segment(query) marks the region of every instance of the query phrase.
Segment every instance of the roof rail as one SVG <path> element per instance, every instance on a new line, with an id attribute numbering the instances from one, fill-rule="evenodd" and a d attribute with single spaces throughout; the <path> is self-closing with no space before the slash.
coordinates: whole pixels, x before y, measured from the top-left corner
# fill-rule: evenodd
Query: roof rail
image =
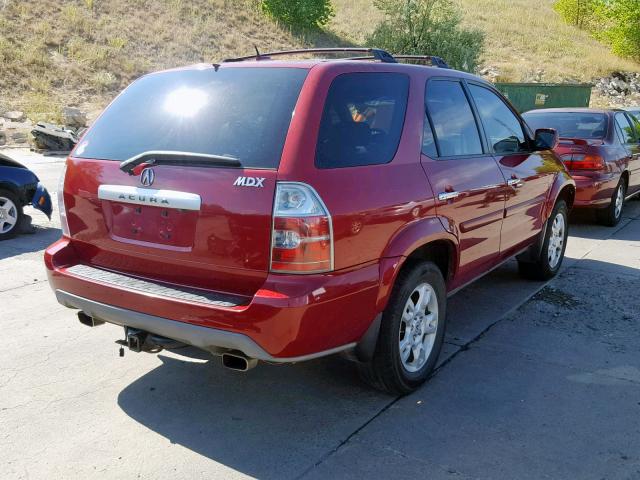
<path id="1" fill-rule="evenodd" d="M 425 61 L 431 62 L 431 65 L 436 67 L 449 69 L 451 68 L 442 58 L 437 56 L 421 55 L 393 55 L 396 60 Z"/>
<path id="2" fill-rule="evenodd" d="M 239 62 L 247 60 L 269 60 L 271 57 L 301 54 L 340 53 L 367 53 L 371 55 L 368 59 L 373 59 L 385 63 L 397 63 L 394 57 L 384 50 L 373 48 L 355 48 L 349 47 L 339 48 L 319 48 L 301 49 L 260 53 L 256 47 L 256 55 L 252 55 L 234 58 L 229 58 L 222 61 L 226 63 L 231 62 Z"/>

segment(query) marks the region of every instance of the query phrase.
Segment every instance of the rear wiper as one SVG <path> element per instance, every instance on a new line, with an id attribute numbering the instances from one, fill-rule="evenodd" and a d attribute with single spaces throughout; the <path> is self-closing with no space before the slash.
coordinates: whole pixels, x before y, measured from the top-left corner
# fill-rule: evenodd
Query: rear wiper
<path id="1" fill-rule="evenodd" d="M 198 153 L 170 151 L 147 151 L 130 158 L 120 163 L 119 169 L 130 175 L 134 175 L 133 171 L 136 166 L 143 164 L 191 165 L 206 166 L 218 166 L 241 167 L 241 162 L 236 158 L 229 156 Z"/>

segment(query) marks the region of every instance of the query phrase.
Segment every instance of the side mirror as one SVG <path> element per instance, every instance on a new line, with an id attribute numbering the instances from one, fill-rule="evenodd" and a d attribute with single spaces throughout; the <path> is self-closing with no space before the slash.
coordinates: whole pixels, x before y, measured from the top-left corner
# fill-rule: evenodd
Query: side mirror
<path id="1" fill-rule="evenodd" d="M 553 150 L 558 145 L 559 141 L 559 135 L 555 129 L 547 128 L 544 128 L 535 130 L 535 137 L 534 141 L 536 150 Z"/>

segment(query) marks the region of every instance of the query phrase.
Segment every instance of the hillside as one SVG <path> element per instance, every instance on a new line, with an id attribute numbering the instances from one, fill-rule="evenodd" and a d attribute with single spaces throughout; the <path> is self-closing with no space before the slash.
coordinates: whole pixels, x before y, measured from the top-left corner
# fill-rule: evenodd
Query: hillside
<path id="1" fill-rule="evenodd" d="M 257 0 L 43 0 L 36 2 L 6 0 L 0 3 L 0 107 L 23 109 L 34 119 L 46 118 L 57 120 L 62 105 L 77 105 L 95 112 L 133 79 L 145 72 L 167 67 L 205 61 L 213 61 L 230 56 L 249 53 L 256 44 L 263 50 L 307 46 L 329 46 L 361 44 L 382 17 L 370 0 L 334 0 L 336 15 L 325 32 L 299 37 L 264 17 L 257 7 Z M 498 80 L 521 81 L 536 78 L 546 81 L 589 81 L 617 70 L 639 71 L 640 65 L 616 57 L 587 34 L 563 23 L 551 8 L 553 0 L 457 0 L 462 8 L 466 25 L 484 30 L 487 40 L 484 64 L 494 68 Z"/>
<path id="2" fill-rule="evenodd" d="M 485 65 L 497 68 L 500 81 L 525 81 L 535 76 L 540 70 L 544 70 L 543 80 L 552 82 L 569 80 L 590 81 L 594 78 L 605 76 L 614 71 L 640 71 L 640 65 L 617 57 L 610 52 L 608 47 L 595 40 L 587 33 L 564 23 L 552 8 L 554 0 L 456 0 L 464 14 L 464 25 L 484 31 L 486 38 L 486 51 L 483 58 Z M 371 0 L 334 0 L 338 12 L 331 26 L 337 33 L 356 42 L 361 42 L 381 18 Z M 357 29 L 353 28 L 357 18 Z"/>

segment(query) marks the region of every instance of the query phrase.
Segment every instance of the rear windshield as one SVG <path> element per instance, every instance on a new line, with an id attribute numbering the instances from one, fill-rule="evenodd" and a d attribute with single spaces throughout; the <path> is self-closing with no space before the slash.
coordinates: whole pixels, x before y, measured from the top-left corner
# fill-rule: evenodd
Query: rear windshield
<path id="1" fill-rule="evenodd" d="M 146 151 L 175 151 L 221 155 L 238 159 L 243 167 L 266 168 L 277 168 L 295 105 L 307 72 L 305 68 L 220 68 L 217 72 L 212 68 L 166 72 L 143 77 L 125 90 L 94 124 L 74 153 L 77 157 L 123 161 Z"/>
<path id="2" fill-rule="evenodd" d="M 596 139 L 600 139 L 606 136 L 607 132 L 607 119 L 605 115 L 600 113 L 585 113 L 573 112 L 565 113 L 525 113 L 523 116 L 529 126 L 534 130 L 541 128 L 552 128 L 558 131 L 559 136 L 563 138 Z"/>

